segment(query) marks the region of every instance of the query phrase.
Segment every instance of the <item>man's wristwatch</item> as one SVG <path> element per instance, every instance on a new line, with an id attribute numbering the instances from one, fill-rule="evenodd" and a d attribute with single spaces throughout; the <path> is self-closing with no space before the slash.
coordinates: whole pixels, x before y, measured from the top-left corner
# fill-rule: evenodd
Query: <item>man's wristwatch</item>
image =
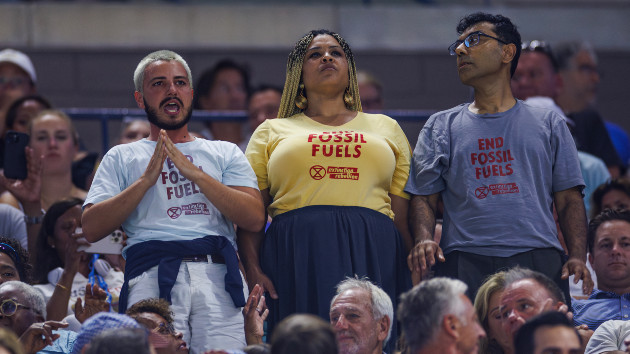
<path id="1" fill-rule="evenodd" d="M 34 225 L 39 224 L 42 222 L 45 215 L 45 210 L 42 209 L 41 211 L 41 215 L 35 216 L 24 215 L 24 220 L 27 225 Z"/>

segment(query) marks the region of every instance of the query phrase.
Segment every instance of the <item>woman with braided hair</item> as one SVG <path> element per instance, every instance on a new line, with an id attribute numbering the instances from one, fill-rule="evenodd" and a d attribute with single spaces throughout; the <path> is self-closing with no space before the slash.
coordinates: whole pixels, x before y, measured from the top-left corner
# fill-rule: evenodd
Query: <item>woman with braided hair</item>
<path id="1" fill-rule="evenodd" d="M 350 48 L 341 36 L 328 30 L 313 30 L 298 41 L 288 59 L 286 80 L 278 119 L 267 120 L 257 128 L 248 145 L 246 155 L 258 177 L 258 183 L 269 213 L 273 220 L 266 233 L 250 234 L 239 232 L 239 251 L 243 260 L 249 285 L 261 284 L 271 297 L 267 299 L 270 311 L 269 326 L 293 313 L 313 313 L 327 319 L 336 284 L 348 276 L 367 276 L 387 292 L 396 305 L 397 295 L 411 286 L 410 277 L 405 261 L 411 239 L 407 225 L 408 197 L 403 191 L 409 173 L 410 149 L 407 139 L 396 121 L 386 116 L 361 112 L 354 59 Z"/>

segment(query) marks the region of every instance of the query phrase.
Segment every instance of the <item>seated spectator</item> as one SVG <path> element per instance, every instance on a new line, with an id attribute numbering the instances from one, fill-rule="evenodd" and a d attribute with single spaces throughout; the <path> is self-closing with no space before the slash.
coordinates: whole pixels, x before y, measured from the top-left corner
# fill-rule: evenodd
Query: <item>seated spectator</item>
<path id="1" fill-rule="evenodd" d="M 599 325 L 608 320 L 628 320 L 628 308 L 630 304 L 630 210 L 623 209 L 619 210 L 606 209 L 590 222 L 587 240 L 587 244 L 589 252 L 589 260 L 597 276 L 598 282 L 597 288 L 593 290 L 588 299 L 582 300 L 574 300 L 572 305 L 575 325 L 587 325 L 589 329 L 596 330 Z"/>
<path id="2" fill-rule="evenodd" d="M 98 283 L 104 282 L 107 286 L 107 290 L 111 296 L 112 307 L 116 308 L 121 287 L 124 280 L 124 273 L 114 270 L 106 261 L 99 259 L 94 260 L 94 255 L 77 250 L 78 246 L 88 244 L 82 237 L 81 225 L 82 203 L 81 199 L 71 198 L 54 203 L 45 215 L 42 227 L 37 242 L 38 261 L 35 265 L 34 277 L 37 288 L 42 291 L 48 302 L 49 319 L 59 320 L 74 312 L 74 306 L 77 299 L 84 296 L 89 275 L 93 275 Z"/>
<path id="3" fill-rule="evenodd" d="M 86 346 L 83 354 L 150 354 L 159 353 L 159 351 L 154 352 L 147 332 L 141 329 L 134 329 L 122 328 L 104 331 L 92 339 Z"/>
<path id="4" fill-rule="evenodd" d="M 421 283 L 402 295 L 397 312 L 409 354 L 440 353 L 473 353 L 477 351 L 479 339 L 485 337 L 485 333 L 478 321 L 473 307 L 466 295 L 467 285 L 461 281 L 449 278 L 438 277 Z"/>
<path id="5" fill-rule="evenodd" d="M 29 134 L 29 126 L 32 119 L 43 110 L 51 109 L 52 107 L 50 103 L 44 97 L 37 95 L 30 95 L 17 99 L 9 108 L 6 117 L 5 125 L 6 130 L 13 130 Z"/>
<path id="6" fill-rule="evenodd" d="M 379 287 L 366 279 L 346 278 L 337 285 L 336 294 L 331 301 L 330 314 L 330 322 L 336 334 L 339 348 L 339 353 L 344 354 L 375 353 L 383 353 L 383 348 L 391 337 L 392 327 L 394 327 L 393 310 L 392 302 L 388 295 Z M 389 352 L 393 352 L 394 345 L 392 345 Z"/>
<path id="7" fill-rule="evenodd" d="M 608 183 L 601 184 L 592 194 L 592 203 L 591 218 L 594 218 L 598 215 L 605 209 L 630 209 L 630 180 L 626 178 L 611 179 Z"/>
<path id="8" fill-rule="evenodd" d="M 248 123 L 249 137 L 264 120 L 277 118 L 280 106 L 282 93 L 282 89 L 278 87 L 267 85 L 261 85 L 251 93 L 248 103 Z"/>
<path id="9" fill-rule="evenodd" d="M 9 281 L 21 281 L 26 283 L 30 283 L 30 273 L 32 266 L 28 261 L 29 257 L 28 252 L 15 240 L 3 237 L 0 237 L 0 284 Z"/>
<path id="10" fill-rule="evenodd" d="M 603 160 L 609 169 L 612 178 L 620 177 L 624 164 L 619 157 L 605 126 L 604 121 L 595 108 L 597 89 L 600 79 L 597 63 L 597 56 L 592 46 L 585 42 L 565 42 L 554 45 L 554 57 L 558 66 L 558 72 L 561 77 L 562 83 L 554 99 L 558 105 L 575 124 L 572 130 L 578 149 L 594 155 Z"/>
<path id="11" fill-rule="evenodd" d="M 316 316 L 308 314 L 295 314 L 286 318 L 279 323 L 274 331 L 271 340 L 271 354 L 293 354 L 297 353 L 306 354 L 318 354 L 323 353 L 334 354 L 338 353 L 337 342 L 334 332 L 330 325 L 320 318 Z"/>
<path id="12" fill-rule="evenodd" d="M 147 119 L 140 118 L 136 118 L 126 117 L 123 121 L 123 127 L 119 139 L 118 144 L 124 144 L 140 140 L 149 136 L 150 132 L 150 125 Z"/>
<path id="13" fill-rule="evenodd" d="M 620 320 L 610 320 L 601 324 L 594 333 L 586 346 L 585 353 L 588 354 L 613 353 L 617 354 L 622 352 L 627 353 L 630 349 L 628 345 L 630 337 L 630 321 Z"/>
<path id="14" fill-rule="evenodd" d="M 125 313 L 152 332 L 161 336 L 162 340 L 155 344 L 156 354 L 189 353 L 186 343 L 183 339 L 183 334 L 175 330 L 173 314 L 167 301 L 159 298 L 152 298 L 139 301 L 129 308 Z"/>
<path id="15" fill-rule="evenodd" d="M 474 303 L 474 307 L 479 321 L 482 325 L 488 337 L 480 339 L 480 345 L 479 352 L 484 353 L 499 353 L 512 354 L 512 346 L 509 338 L 501 326 L 501 321 L 500 302 L 505 286 L 505 272 L 501 271 L 488 277 L 481 286 L 478 291 Z"/>
<path id="16" fill-rule="evenodd" d="M 560 353 L 565 354 L 576 354 L 583 353 L 581 339 L 575 328 L 573 328 L 570 321 L 564 314 L 557 312 L 547 312 L 533 318 L 525 323 L 519 330 L 516 336 L 515 341 L 516 354 Z"/>
<path id="17" fill-rule="evenodd" d="M 194 92 L 193 108 L 209 111 L 246 111 L 247 103 L 250 88 L 249 83 L 249 72 L 245 67 L 229 59 L 219 61 L 214 67 L 203 72 L 197 83 Z M 202 133 L 207 139 L 228 141 L 238 145 L 244 151 L 248 142 L 243 135 L 243 122 L 231 120 L 218 120 L 207 123 L 209 130 Z"/>
<path id="18" fill-rule="evenodd" d="M 550 311 L 558 311 L 566 314 L 568 310 L 564 294 L 557 284 L 544 274 L 529 269 L 523 268 L 517 266 L 507 271 L 505 276 L 506 286 L 501 301 L 502 328 L 508 335 L 512 344 L 516 333 L 526 321 L 535 316 Z M 593 332 L 584 327 L 579 327 L 579 333 L 583 340 L 583 343 L 587 343 Z"/>
<path id="19" fill-rule="evenodd" d="M 11 235 L 15 232 L 26 232 L 26 238 L 22 239 L 23 236 L 16 235 L 20 240 L 21 244 L 25 244 L 30 256 L 29 263 L 34 264 L 37 258 L 35 245 L 42 221 L 44 216 L 41 205 L 41 156 L 35 153 L 32 148 L 28 147 L 26 149 L 27 178 L 23 180 L 17 180 L 7 179 L 4 174 L 0 174 L 0 185 L 9 191 L 4 195 L 13 196 L 18 200 L 23 213 L 5 203 L 1 208 L 5 211 L 4 220 L 5 235 Z M 19 212 L 8 211 L 6 206 Z M 7 228 L 15 230 L 7 230 Z"/>
<path id="20" fill-rule="evenodd" d="M 383 89 L 381 83 L 372 75 L 363 71 L 357 71 L 357 80 L 362 108 L 365 111 L 383 111 L 384 105 L 382 94 Z"/>
<path id="21" fill-rule="evenodd" d="M 26 354 L 39 352 L 48 353 L 70 353 L 76 338 L 76 333 L 58 329 L 67 327 L 67 323 L 52 321 L 44 321 L 46 314 L 46 305 L 42 294 L 35 288 L 25 283 L 17 281 L 9 281 L 0 285 L 0 312 L 2 316 L 0 327 L 13 331 L 19 338 Z"/>
<path id="22" fill-rule="evenodd" d="M 85 199 L 87 191 L 78 188 L 72 182 L 72 162 L 78 150 L 78 135 L 69 117 L 64 112 L 53 110 L 41 111 L 32 121 L 30 129 L 30 144 L 36 156 L 43 156 L 41 178 L 41 206 L 46 211 L 55 201 L 70 197 Z M 5 193 L 0 200 L 2 202 L 7 203 L 19 208 L 18 201 L 13 195 Z"/>
<path id="23" fill-rule="evenodd" d="M 114 313 L 101 312 L 88 319 L 83 325 L 77 336 L 72 349 L 72 353 L 75 354 L 83 353 L 84 348 L 89 349 L 89 343 L 98 335 L 108 330 L 119 329 L 137 329 L 142 328 L 135 320 L 126 315 Z"/>
<path id="24" fill-rule="evenodd" d="M 4 350 L 3 354 L 23 354 L 24 351 L 20 342 L 18 338 L 12 331 L 2 328 L 0 328 L 0 346 L 1 350 Z"/>
<path id="25" fill-rule="evenodd" d="M 36 92 L 36 81 L 37 81 L 35 69 L 29 57 L 25 54 L 19 51 L 11 49 L 5 49 L 0 52 L 0 136 L 4 136 L 5 128 L 5 119 L 8 108 L 14 101 L 22 97 Z"/>

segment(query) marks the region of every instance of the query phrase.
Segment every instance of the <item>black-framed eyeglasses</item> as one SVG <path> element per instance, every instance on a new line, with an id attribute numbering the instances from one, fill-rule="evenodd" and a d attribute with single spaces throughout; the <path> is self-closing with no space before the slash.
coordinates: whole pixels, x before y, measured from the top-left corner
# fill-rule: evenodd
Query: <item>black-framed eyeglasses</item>
<path id="1" fill-rule="evenodd" d="M 496 37 L 491 36 L 479 31 L 470 34 L 463 40 L 458 40 L 449 46 L 448 49 L 450 55 L 456 55 L 456 49 L 463 43 L 468 48 L 473 47 L 479 44 L 481 36 L 490 38 L 498 41 L 503 44 L 510 44 Z"/>
<path id="2" fill-rule="evenodd" d="M 0 312 L 3 316 L 7 316 L 8 317 L 12 316 L 16 313 L 18 308 L 21 307 L 25 309 L 31 309 L 31 307 L 26 306 L 17 302 L 16 300 L 12 299 L 6 299 L 0 303 Z"/>
<path id="3" fill-rule="evenodd" d="M 175 335 L 175 329 L 173 325 L 169 323 L 160 323 L 157 327 L 152 330 L 152 332 L 157 333 L 163 335 Z"/>

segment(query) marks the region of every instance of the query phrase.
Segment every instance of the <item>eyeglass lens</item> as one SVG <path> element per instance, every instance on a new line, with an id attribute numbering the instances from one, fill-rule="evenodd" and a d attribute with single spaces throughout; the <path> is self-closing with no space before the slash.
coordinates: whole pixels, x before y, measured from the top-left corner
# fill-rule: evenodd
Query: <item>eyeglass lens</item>
<path id="1" fill-rule="evenodd" d="M 18 305 L 16 302 L 11 299 L 6 299 L 8 300 L 3 301 L 1 305 L 0 306 L 0 313 L 1 311 L 4 316 L 10 316 L 14 315 L 17 309 Z"/>

